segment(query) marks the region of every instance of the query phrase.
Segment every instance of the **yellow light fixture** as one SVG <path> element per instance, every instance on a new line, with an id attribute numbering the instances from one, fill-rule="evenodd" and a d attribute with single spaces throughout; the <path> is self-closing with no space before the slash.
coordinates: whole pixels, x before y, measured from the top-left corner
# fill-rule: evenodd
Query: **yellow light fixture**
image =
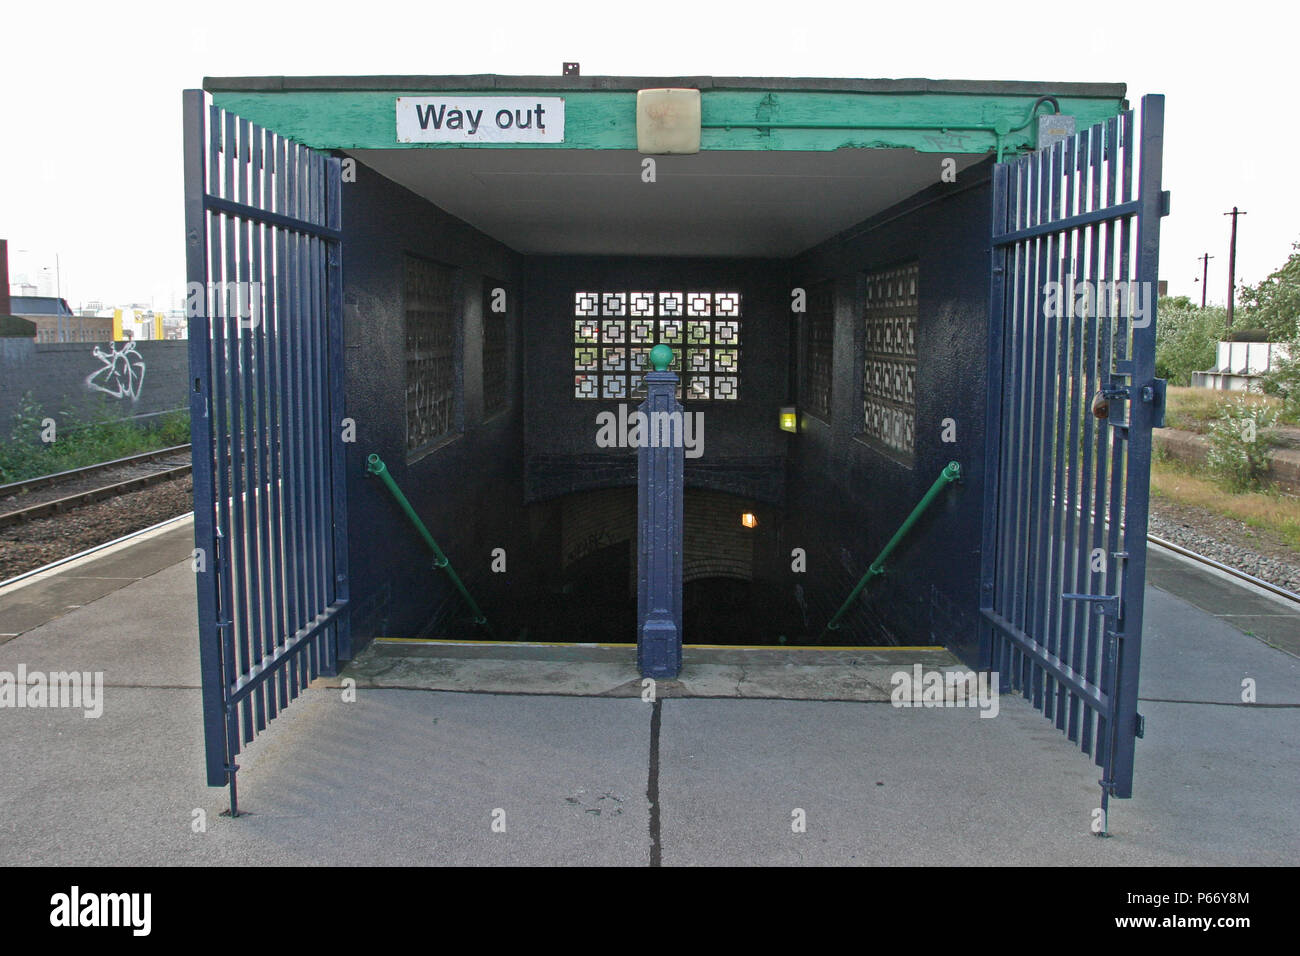
<path id="1" fill-rule="evenodd" d="M 795 407 L 783 407 L 780 411 L 780 429 L 789 432 L 797 432 L 798 428 L 797 423 L 797 415 Z"/>
<path id="2" fill-rule="evenodd" d="M 741 521 L 742 525 L 748 528 L 755 528 L 757 524 L 757 519 L 755 514 L 751 512 L 744 512 L 741 517 Z"/>

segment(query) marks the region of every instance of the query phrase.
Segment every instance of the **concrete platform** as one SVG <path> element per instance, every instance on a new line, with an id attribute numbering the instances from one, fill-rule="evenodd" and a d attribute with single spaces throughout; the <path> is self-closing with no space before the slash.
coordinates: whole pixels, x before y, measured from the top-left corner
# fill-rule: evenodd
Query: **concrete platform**
<path id="1" fill-rule="evenodd" d="M 1154 547 L 1148 549 L 1147 583 L 1179 596 L 1185 601 L 1232 626 L 1290 654 L 1300 656 L 1300 615 L 1294 605 L 1221 574 L 1212 572 L 1174 552 Z"/>
<path id="2" fill-rule="evenodd" d="M 193 517 L 186 517 L 163 525 L 123 543 L 109 545 L 84 556 L 76 556 L 52 569 L 21 576 L 21 582 L 0 587 L 0 644 L 69 611 L 91 603 L 108 594 L 174 564 L 193 547 Z"/>
<path id="3" fill-rule="evenodd" d="M 304 693 L 240 758 L 241 818 L 221 817 L 226 791 L 204 787 L 193 585 L 186 540 L 177 540 L 164 568 L 149 574 L 127 559 L 121 585 L 0 644 L 0 670 L 101 670 L 106 682 L 103 716 L 89 720 L 78 710 L 0 709 L 0 852 L 6 864 L 262 864 L 971 864 L 1292 864 L 1300 853 L 1300 660 L 1155 587 L 1149 587 L 1141 694 L 1148 735 L 1138 745 L 1135 797 L 1114 803 L 1109 840 L 1091 835 L 1098 769 L 1022 699 L 1003 696 L 997 719 L 982 719 L 974 709 L 898 709 L 873 700 L 734 699 L 759 687 L 752 673 L 733 681 L 738 662 L 694 651 L 694 665 L 721 668 L 709 681 L 661 689 L 656 705 L 643 702 L 611 671 L 592 670 L 594 697 L 557 693 L 590 650 L 517 651 L 513 669 L 546 668 L 549 693 L 527 683 L 490 692 L 382 686 L 413 653 L 377 649 L 354 702 L 323 680 Z M 438 652 L 462 682 L 494 657 L 472 648 Z M 54 581 L 16 600 L 27 607 L 61 597 Z M 1258 704 L 1241 703 L 1241 680 L 1257 680 Z M 16 605 L 13 591 L 0 595 L 0 616 Z M 804 811 L 806 833 L 792 830 L 795 811 Z M 776 651 L 770 662 L 785 670 L 790 652 Z"/>

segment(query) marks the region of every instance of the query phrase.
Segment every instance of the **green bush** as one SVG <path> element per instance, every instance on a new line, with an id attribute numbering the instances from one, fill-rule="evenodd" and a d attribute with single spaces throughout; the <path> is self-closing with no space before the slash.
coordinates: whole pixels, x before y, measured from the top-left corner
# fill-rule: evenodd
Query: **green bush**
<path id="1" fill-rule="evenodd" d="M 1208 370 L 1214 366 L 1217 353 L 1217 344 L 1224 336 L 1226 329 L 1226 310 L 1218 307 L 1199 308 L 1188 303 L 1184 296 L 1177 299 L 1166 298 L 1159 301 L 1157 315 L 1155 371 L 1158 377 L 1167 379 L 1170 385 L 1181 386 L 1190 385 L 1192 372 Z"/>
<path id="2" fill-rule="evenodd" d="M 1208 439 L 1207 466 L 1232 491 L 1256 490 L 1262 487 L 1268 467 L 1268 450 L 1275 440 L 1265 430 L 1277 423 L 1277 411 L 1267 406 L 1238 397 L 1222 406 L 1219 418 L 1211 424 Z"/>
<path id="3" fill-rule="evenodd" d="M 112 418 L 109 409 L 90 419 L 80 419 L 67 409 L 55 414 L 46 413 L 30 392 L 23 396 L 12 418 L 8 439 L 0 442 L 0 485 L 103 462 L 131 455 L 187 443 L 189 439 L 189 415 L 187 411 L 175 411 L 138 421 Z M 55 441 L 43 441 L 46 419 L 53 419 Z"/>
<path id="4" fill-rule="evenodd" d="M 1261 377 L 1261 390 L 1266 394 L 1272 395 L 1282 400 L 1284 417 L 1290 421 L 1300 420 L 1300 360 L 1283 358 L 1274 360 L 1273 368 Z"/>

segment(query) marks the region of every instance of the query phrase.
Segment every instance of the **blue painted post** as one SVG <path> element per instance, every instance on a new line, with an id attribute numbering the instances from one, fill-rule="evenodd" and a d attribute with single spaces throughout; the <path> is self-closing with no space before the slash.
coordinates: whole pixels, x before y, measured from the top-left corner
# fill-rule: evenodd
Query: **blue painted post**
<path id="1" fill-rule="evenodd" d="M 682 408 L 675 398 L 678 376 L 667 369 L 673 358 L 670 347 L 660 344 L 651 350 L 650 360 L 655 370 L 646 374 L 647 398 L 638 409 L 644 415 L 638 465 L 638 666 L 642 677 L 674 679 L 680 673 L 682 661 L 682 570 L 684 451 Z M 655 441 L 665 435 L 673 436 L 671 442 Z M 666 421 L 670 424 L 661 430 L 658 423 Z"/>

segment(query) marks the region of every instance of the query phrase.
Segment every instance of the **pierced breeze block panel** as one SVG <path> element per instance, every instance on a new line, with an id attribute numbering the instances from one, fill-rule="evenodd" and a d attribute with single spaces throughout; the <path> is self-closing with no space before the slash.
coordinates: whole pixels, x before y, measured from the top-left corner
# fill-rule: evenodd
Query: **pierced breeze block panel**
<path id="1" fill-rule="evenodd" d="M 510 298 L 506 296 L 504 283 L 488 277 L 484 282 L 482 301 L 483 332 L 482 363 L 484 414 L 489 416 L 507 407 L 509 400 L 508 348 L 509 340 L 509 316 Z M 505 306 L 506 311 L 495 311 L 498 300 Z M 503 293 L 499 298 L 496 293 L 498 289 Z"/>
<path id="2" fill-rule="evenodd" d="M 451 432 L 454 426 L 456 345 L 456 272 L 455 268 L 407 255 L 405 259 L 405 325 L 407 448 L 408 453 L 439 440 Z"/>
<path id="3" fill-rule="evenodd" d="M 642 376 L 650 370 L 649 355 L 652 346 L 662 343 L 673 347 L 674 357 L 670 369 L 683 377 L 677 396 L 695 400 L 733 401 L 739 398 L 741 296 L 739 292 L 686 292 L 673 291 L 579 292 L 574 295 L 574 397 L 580 399 L 611 400 L 641 400 L 646 396 Z"/>
<path id="4" fill-rule="evenodd" d="M 833 366 L 834 308 L 834 282 L 824 282 L 809 289 L 805 329 L 805 362 L 801 394 L 804 410 L 825 422 L 830 422 Z"/>
<path id="5" fill-rule="evenodd" d="M 873 273 L 868 276 L 864 312 L 865 348 L 863 373 L 863 434 L 909 464 L 913 462 L 915 447 L 915 387 L 917 362 L 916 339 L 918 308 L 917 290 L 919 270 L 917 262 Z"/>

